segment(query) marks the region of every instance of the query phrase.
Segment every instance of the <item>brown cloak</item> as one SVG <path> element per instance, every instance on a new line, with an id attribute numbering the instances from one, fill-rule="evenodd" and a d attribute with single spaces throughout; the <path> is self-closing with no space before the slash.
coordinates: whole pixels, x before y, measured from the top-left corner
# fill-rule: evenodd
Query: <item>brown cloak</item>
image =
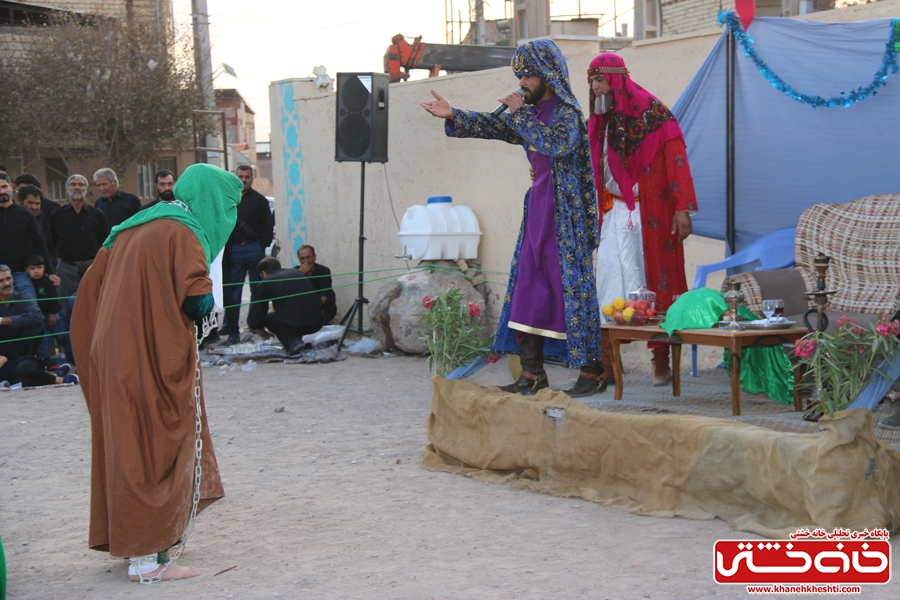
<path id="1" fill-rule="evenodd" d="M 149 555 L 170 547 L 181 539 L 189 521 L 192 505 L 196 415 L 194 388 L 197 363 L 193 323 L 181 309 L 186 297 L 211 293 L 204 250 L 189 227 L 170 219 L 158 219 L 121 232 L 111 250 L 102 248 L 81 282 L 72 316 L 71 339 L 83 392 L 91 418 L 92 447 L 90 547 L 121 557 Z M 201 396 L 202 420 L 202 470 L 200 511 L 224 495 Z"/>

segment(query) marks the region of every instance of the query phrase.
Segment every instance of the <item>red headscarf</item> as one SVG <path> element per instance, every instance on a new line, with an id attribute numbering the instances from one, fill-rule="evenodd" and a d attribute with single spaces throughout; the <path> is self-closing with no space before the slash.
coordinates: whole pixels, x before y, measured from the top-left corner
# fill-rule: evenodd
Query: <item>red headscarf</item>
<path id="1" fill-rule="evenodd" d="M 683 135 L 674 115 L 660 100 L 632 81 L 622 58 L 613 53 L 603 53 L 593 59 L 588 70 L 588 79 L 601 73 L 610 84 L 611 110 L 604 115 L 595 115 L 594 110 L 596 97 L 592 89 L 590 93 L 590 115 L 588 127 L 597 190 L 602 189 L 603 175 L 602 157 L 604 137 L 608 128 L 608 157 L 610 169 L 630 210 L 634 210 L 633 187 L 665 142 Z"/>

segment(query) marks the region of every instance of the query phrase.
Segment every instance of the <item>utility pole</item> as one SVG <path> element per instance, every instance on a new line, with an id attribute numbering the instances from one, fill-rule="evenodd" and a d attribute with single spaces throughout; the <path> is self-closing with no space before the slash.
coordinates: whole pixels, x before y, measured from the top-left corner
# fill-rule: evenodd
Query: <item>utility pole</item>
<path id="1" fill-rule="evenodd" d="M 485 47 L 486 43 L 485 18 L 484 17 L 484 4 L 483 0 L 475 0 L 475 15 L 476 19 L 475 40 L 476 45 Z"/>
<path id="2" fill-rule="evenodd" d="M 209 32 L 209 20 L 207 8 L 207 0 L 192 0 L 193 45 L 194 49 L 195 68 L 204 110 L 214 110 L 215 106 Z"/>

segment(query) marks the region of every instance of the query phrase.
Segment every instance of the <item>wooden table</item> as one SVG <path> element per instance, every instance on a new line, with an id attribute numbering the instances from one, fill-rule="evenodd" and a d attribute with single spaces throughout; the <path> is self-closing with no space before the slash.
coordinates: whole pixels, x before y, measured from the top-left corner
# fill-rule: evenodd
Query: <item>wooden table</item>
<path id="1" fill-rule="evenodd" d="M 734 416 L 741 415 L 740 360 L 744 346 L 770 346 L 793 342 L 810 332 L 804 327 L 794 327 L 789 329 L 767 330 L 750 329 L 733 331 L 718 329 L 694 329 L 678 330 L 670 336 L 658 325 L 637 326 L 633 325 L 605 324 L 602 328 L 608 332 L 611 346 L 616 400 L 621 400 L 623 395 L 623 382 L 620 349 L 621 342 L 627 340 L 642 340 L 672 343 L 672 384 L 674 397 L 680 396 L 680 370 L 681 348 L 682 344 L 692 344 L 728 348 L 730 352 L 731 368 L 732 408 Z M 803 365 L 799 363 L 795 371 L 794 408 L 798 411 L 803 410 L 799 384 L 803 376 Z"/>

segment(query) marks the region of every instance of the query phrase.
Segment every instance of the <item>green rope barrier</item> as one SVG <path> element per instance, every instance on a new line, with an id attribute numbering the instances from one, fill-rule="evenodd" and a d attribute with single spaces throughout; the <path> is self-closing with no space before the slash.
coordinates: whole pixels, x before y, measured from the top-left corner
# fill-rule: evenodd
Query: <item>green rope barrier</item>
<path id="1" fill-rule="evenodd" d="M 60 332 L 43 334 L 39 335 L 17 338 L 5 340 L 0 340 L 0 344 L 3 344 L 40 338 L 51 337 L 69 334 L 69 330 L 64 332 Z"/>
<path id="2" fill-rule="evenodd" d="M 312 290 L 310 291 L 273 298 L 269 298 L 264 300 L 251 301 L 246 303 L 228 305 L 224 307 L 225 309 L 243 306 L 248 306 L 256 303 L 267 302 L 304 295 L 317 293 L 319 294 L 326 290 Z M 394 276 L 387 276 L 385 277 L 362 281 L 365 284 L 372 283 L 385 280 L 394 279 Z M 333 287 L 332 288 L 326 288 L 332 290 L 357 286 L 359 282 L 355 282 Z M 410 271 L 411 273 L 422 272 L 427 269 L 415 269 Z M 279 280 L 283 282 L 288 280 Z"/>
<path id="3" fill-rule="evenodd" d="M 326 275 L 302 276 L 308 279 L 317 279 L 326 277 L 337 278 L 335 277 L 353 276 L 357 276 L 361 273 L 364 275 L 368 274 L 399 271 L 409 271 L 415 268 L 405 267 L 399 267 L 395 268 L 369 271 L 357 272 L 352 272 Z M 224 283 L 223 286 L 245 285 L 246 281 L 242 282 Z M 281 281 L 290 281 L 302 278 L 300 277 L 295 278 L 281 279 Z M 258 280 L 250 283 L 258 283 L 263 280 Z"/>

